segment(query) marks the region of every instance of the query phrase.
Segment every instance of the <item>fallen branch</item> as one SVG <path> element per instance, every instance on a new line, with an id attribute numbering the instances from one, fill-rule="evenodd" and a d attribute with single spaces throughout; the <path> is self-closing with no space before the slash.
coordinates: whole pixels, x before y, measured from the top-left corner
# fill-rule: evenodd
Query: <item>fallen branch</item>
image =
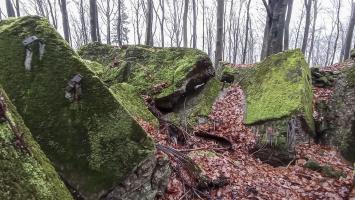
<path id="1" fill-rule="evenodd" d="M 200 131 L 196 131 L 195 134 L 197 137 L 201 137 L 207 139 L 213 140 L 218 142 L 225 146 L 228 146 L 227 150 L 228 149 L 233 149 L 233 143 L 228 139 L 222 136 L 220 136 L 213 134 L 209 133 L 199 130 Z"/>

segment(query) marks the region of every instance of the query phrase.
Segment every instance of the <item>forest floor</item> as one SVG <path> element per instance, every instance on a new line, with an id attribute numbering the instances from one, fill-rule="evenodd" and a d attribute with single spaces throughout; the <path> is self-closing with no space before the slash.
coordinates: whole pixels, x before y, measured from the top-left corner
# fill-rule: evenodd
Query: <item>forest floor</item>
<path id="1" fill-rule="evenodd" d="M 215 122 L 194 127 L 193 132 L 203 131 L 227 138 L 234 144 L 232 150 L 225 150 L 216 142 L 196 137 L 191 134 L 185 145 L 171 144 L 168 136 L 142 120 L 141 124 L 157 143 L 171 147 L 187 155 L 202 168 L 203 174 L 213 180 L 223 177 L 229 182 L 221 187 L 212 187 L 202 190 L 195 189 L 183 179 L 179 170 L 173 170 L 166 193 L 161 199 L 165 200 L 194 199 L 221 199 L 225 200 L 248 199 L 347 199 L 352 189 L 353 171 L 351 164 L 342 159 L 337 151 L 327 146 L 322 146 L 312 143 L 302 145 L 296 148 L 296 159 L 294 163 L 287 166 L 275 167 L 262 162 L 253 156 L 252 150 L 257 140 L 256 136 L 248 127 L 243 124 L 243 115 L 245 104 L 245 99 L 243 91 L 239 85 L 232 85 L 224 91 L 222 96 L 214 104 L 210 119 Z M 343 172 L 345 176 L 338 179 L 327 177 L 322 173 L 311 170 L 303 166 L 307 160 L 312 160 L 324 166 L 332 166 L 335 170 Z M 329 99 L 333 89 L 314 88 L 315 98 L 322 98 Z M 321 69 L 337 71 L 350 63 L 342 63 Z M 174 169 L 179 167 L 172 155 L 168 155 Z M 162 156 L 163 152 L 158 152 L 156 156 Z M 202 153 L 205 149 L 210 153 Z"/>

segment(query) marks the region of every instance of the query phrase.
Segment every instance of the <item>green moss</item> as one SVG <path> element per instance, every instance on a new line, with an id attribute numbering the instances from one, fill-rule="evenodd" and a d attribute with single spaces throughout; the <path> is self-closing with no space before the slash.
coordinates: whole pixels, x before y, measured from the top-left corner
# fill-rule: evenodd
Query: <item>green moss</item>
<path id="1" fill-rule="evenodd" d="M 169 48 L 149 47 L 141 45 L 135 46 L 128 46 L 124 49 L 120 49 L 118 54 L 120 62 L 118 68 L 107 69 L 107 73 L 105 73 L 100 78 L 105 82 L 111 85 L 116 83 L 125 82 L 137 88 L 137 92 L 154 95 L 157 98 L 162 98 L 170 95 L 180 89 L 184 87 L 183 83 L 193 72 L 193 70 L 208 71 L 213 70 L 210 60 L 206 54 L 199 50 L 186 48 Z M 96 61 L 100 61 L 102 55 L 105 55 L 103 59 L 112 59 L 108 50 L 101 50 L 107 48 L 107 46 L 99 47 L 96 44 L 91 46 L 89 45 L 80 49 L 79 53 L 83 58 Z M 159 92 L 153 91 L 154 86 L 165 83 L 166 87 Z M 107 62 L 100 62 L 105 65 Z"/>
<path id="2" fill-rule="evenodd" d="M 321 173 L 322 174 L 327 177 L 339 179 L 341 177 L 346 177 L 346 175 L 344 172 L 338 171 L 337 171 L 332 167 L 328 165 L 321 165 L 317 162 L 312 160 L 310 160 L 305 163 L 304 167 L 313 170 L 311 171 L 316 171 Z"/>
<path id="3" fill-rule="evenodd" d="M 349 84 L 349 85 L 353 87 L 354 85 L 355 87 L 355 66 L 353 66 L 351 67 L 345 71 L 346 77 Z"/>
<path id="4" fill-rule="evenodd" d="M 246 92 L 247 100 L 247 108 L 245 120 L 245 124 L 253 124 L 264 121 L 280 119 L 296 114 L 303 115 L 310 129 L 314 131 L 314 126 L 312 114 L 312 103 L 313 95 L 310 80 L 310 71 L 303 55 L 300 50 L 293 50 L 280 53 L 267 58 L 256 66 L 254 75 L 249 77 L 249 81 L 242 83 L 242 84 Z"/>
<path id="5" fill-rule="evenodd" d="M 158 126 L 158 121 L 154 115 L 150 112 L 145 104 L 144 100 L 139 96 L 135 88 L 135 87 L 132 86 L 126 83 L 117 83 L 119 84 L 112 85 L 110 88 L 113 93 L 118 100 L 127 110 L 135 119 L 143 119 L 143 120 L 151 123 L 154 125 Z"/>
<path id="6" fill-rule="evenodd" d="M 108 66 L 112 64 L 116 57 L 118 62 L 119 61 L 120 55 L 120 50 L 111 45 L 103 44 L 98 42 L 94 42 L 83 46 L 78 50 L 78 54 L 82 57 L 88 60 L 94 61 L 103 65 L 104 66 Z"/>
<path id="7" fill-rule="evenodd" d="M 24 133 L 24 140 L 31 153 L 31 156 L 17 148 L 15 148 L 13 143 L 15 139 L 14 134 L 11 129 L 9 124 L 4 122 L 0 122 L 0 199 L 56 199 L 61 200 L 72 199 L 71 195 L 47 158 L 33 138 L 31 134 L 16 111 L 15 107 L 13 106 L 0 85 L 0 96 L 5 97 L 5 101 L 8 108 L 7 116 L 11 119 L 12 123 L 16 125 L 20 133 Z"/>
<path id="8" fill-rule="evenodd" d="M 38 17 L 29 16 L 8 20 L 0 21 L 0 82 L 17 108 L 22 117 L 43 150 L 66 180 L 72 185 L 79 188 L 81 193 L 89 199 L 97 199 L 99 194 L 119 183 L 130 173 L 135 166 L 147 157 L 153 154 L 154 148 L 153 142 L 131 116 L 116 99 L 110 91 L 86 65 L 82 60 L 59 35 L 46 19 Z M 21 40 L 34 34 L 45 41 L 46 46 L 42 62 L 38 58 L 38 52 L 35 53 L 31 72 L 25 71 L 24 64 L 24 48 Z M 63 96 L 68 81 L 78 72 L 83 76 L 82 90 L 83 95 L 78 103 L 71 103 Z"/>
<path id="9" fill-rule="evenodd" d="M 208 116 L 212 110 L 212 107 L 222 88 L 222 83 L 216 79 L 214 78 L 213 78 L 205 85 L 203 90 L 202 91 L 197 97 L 196 103 L 197 102 L 199 103 L 198 104 L 192 108 L 192 112 L 190 114 L 188 118 L 190 119 L 191 123 L 196 123 L 196 121 L 193 121 L 199 116 Z"/>
<path id="10" fill-rule="evenodd" d="M 103 75 L 104 71 L 104 67 L 99 63 L 95 61 L 85 60 L 83 60 L 83 61 L 87 67 L 93 71 L 96 75 L 101 76 Z"/>

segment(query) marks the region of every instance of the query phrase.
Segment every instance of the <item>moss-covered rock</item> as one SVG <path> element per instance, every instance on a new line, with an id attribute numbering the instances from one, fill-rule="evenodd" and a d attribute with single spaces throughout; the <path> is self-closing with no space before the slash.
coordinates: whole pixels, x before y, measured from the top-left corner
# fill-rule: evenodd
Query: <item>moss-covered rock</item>
<path id="1" fill-rule="evenodd" d="M 352 49 L 350 55 L 351 58 L 354 59 L 355 59 L 355 49 Z"/>
<path id="2" fill-rule="evenodd" d="M 4 91 L 0 85 L 0 97 L 4 97 L 7 110 L 6 115 L 10 120 L 12 124 L 16 127 L 20 134 L 24 134 L 24 138 L 23 140 L 30 153 L 23 151 L 17 147 L 15 147 L 15 134 L 11 128 L 9 122 L 0 122 L 0 199 L 6 200 L 7 199 L 50 199 L 67 200 L 72 199 L 70 192 L 67 189 L 52 165 L 33 138 L 30 132 L 23 122 L 22 119 L 14 107 L 9 100 Z"/>
<path id="3" fill-rule="evenodd" d="M 254 75 L 250 77 L 249 82 L 245 84 L 245 90 L 247 98 L 247 109 L 245 119 L 245 124 L 254 124 L 260 122 L 280 119 L 294 115 L 302 115 L 308 126 L 313 132 L 314 126 L 312 114 L 312 101 L 313 97 L 310 73 L 310 71 L 303 55 L 300 50 L 293 50 L 280 53 L 270 56 L 260 63 L 256 65 L 256 70 Z"/>
<path id="4" fill-rule="evenodd" d="M 141 119 L 154 125 L 158 126 L 158 121 L 156 117 L 151 113 L 145 104 L 144 100 L 141 98 L 137 92 L 135 87 L 130 85 L 126 83 L 119 83 L 112 85 L 110 88 L 114 95 L 118 100 L 127 110 L 133 117 L 137 120 Z"/>
<path id="5" fill-rule="evenodd" d="M 96 199 L 123 181 L 138 163 L 154 153 L 154 145 L 152 141 L 111 92 L 85 64 L 82 60 L 59 35 L 46 19 L 32 16 L 0 21 L 0 82 L 13 102 L 37 141 L 46 154 L 66 181 L 80 192 L 86 199 Z M 25 54 L 22 40 L 30 35 L 35 35 L 43 40 L 46 45 L 42 61 L 38 60 L 38 53 L 35 48 L 31 71 L 26 71 L 24 65 Z M 83 79 L 81 86 L 82 94 L 79 101 L 72 102 L 65 98 L 65 90 L 69 80 L 78 73 L 82 75 Z"/>
<path id="6" fill-rule="evenodd" d="M 102 47 L 97 47 L 97 44 L 84 46 L 80 49 L 79 53 L 83 58 L 101 62 L 106 69 L 104 74 L 100 78 L 110 85 L 117 83 L 124 82 L 136 87 L 138 93 L 152 95 L 156 100 L 157 106 L 162 109 L 171 110 L 181 99 L 185 94 L 193 91 L 195 86 L 205 83 L 214 75 L 213 65 L 207 55 L 201 51 L 196 49 L 182 48 L 167 48 L 149 47 L 140 45 L 136 46 L 128 46 L 119 50 L 118 57 L 118 67 L 107 67 L 108 60 L 101 61 L 102 54 L 105 59 L 115 59 L 110 52 L 115 48 L 111 46 L 111 50 L 105 50 L 101 51 L 101 49 L 108 49 L 107 45 L 102 45 Z"/>
<path id="7" fill-rule="evenodd" d="M 355 74 L 355 66 L 351 66 L 353 67 L 348 67 L 342 70 L 338 80 L 336 82 L 333 95 L 329 102 L 317 103 L 318 112 L 324 117 L 323 121 L 324 125 L 318 131 L 322 134 L 321 136 L 325 141 L 325 142 L 337 147 L 341 152 L 344 157 L 351 162 L 355 162 L 355 116 L 355 84 L 354 80 Z"/>
<path id="8" fill-rule="evenodd" d="M 103 44 L 98 42 L 94 42 L 83 46 L 78 50 L 78 54 L 82 57 L 88 60 L 94 61 L 103 65 L 104 66 L 108 66 L 112 65 L 115 60 L 115 58 L 118 62 L 121 57 L 120 56 L 120 52 L 119 48 L 106 44 Z"/>
<path id="9" fill-rule="evenodd" d="M 308 160 L 304 165 L 304 167 L 314 171 L 316 171 L 327 177 L 339 179 L 341 177 L 346 177 L 346 174 L 343 172 L 335 170 L 332 166 L 326 165 L 321 165 L 317 162 L 312 160 Z"/>
<path id="10" fill-rule="evenodd" d="M 213 78 L 197 92 L 187 97 L 181 101 L 179 105 L 174 108 L 173 112 L 169 113 L 166 117 L 169 121 L 173 122 L 173 123 L 181 125 L 185 127 L 191 127 L 201 123 L 206 123 L 208 119 L 208 116 L 212 110 L 212 107 L 222 90 L 223 83 L 216 79 L 217 78 Z"/>

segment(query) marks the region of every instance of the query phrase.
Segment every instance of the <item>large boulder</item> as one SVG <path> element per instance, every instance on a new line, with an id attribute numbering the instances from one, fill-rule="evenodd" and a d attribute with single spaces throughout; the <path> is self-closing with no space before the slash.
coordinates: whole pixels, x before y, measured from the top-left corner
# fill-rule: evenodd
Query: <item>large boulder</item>
<path id="1" fill-rule="evenodd" d="M 48 157 L 54 164 L 57 170 L 71 187 L 78 191 L 85 199 L 98 199 L 102 197 L 125 180 L 137 165 L 154 156 L 154 144 L 152 140 L 138 124 L 125 108 L 115 97 L 112 93 L 86 65 L 84 61 L 76 54 L 49 23 L 45 18 L 29 16 L 19 18 L 0 21 L 0 82 L 17 108 L 35 138 Z M 45 45 L 43 54 L 43 45 L 32 44 L 33 57 L 30 70 L 26 70 L 24 65 L 25 57 L 25 50 L 22 41 L 30 36 L 37 36 Z M 73 77 L 79 74 L 82 78 L 81 84 L 75 84 L 78 79 Z M 64 95 L 69 86 L 69 92 L 75 91 L 73 95 Z"/>
<path id="2" fill-rule="evenodd" d="M 6 111 L 5 115 L 7 120 L 0 116 L 0 199 L 47 199 L 70 200 L 72 197 L 52 165 L 48 159 L 44 154 L 17 112 L 15 108 L 10 101 L 0 85 L 0 102 L 1 100 L 0 110 L 6 107 Z M 17 137 L 23 134 L 23 138 Z"/>
<path id="3" fill-rule="evenodd" d="M 79 53 L 83 58 L 101 63 L 105 68 L 104 72 L 100 77 L 103 81 L 109 85 L 117 83 L 125 82 L 135 87 L 139 94 L 146 94 L 154 97 L 157 107 L 165 111 L 171 111 L 183 98 L 196 90 L 196 86 L 206 83 L 210 78 L 214 76 L 214 70 L 211 62 L 207 54 L 197 49 L 181 48 L 165 48 L 142 46 L 143 45 L 133 46 L 126 46 L 117 51 L 115 46 L 108 50 L 109 46 L 105 45 L 100 46 L 95 43 L 81 47 Z M 111 61 L 101 61 L 101 57 L 111 59 Z M 100 49 L 107 49 L 103 52 L 98 50 Z"/>
<path id="4" fill-rule="evenodd" d="M 329 100 L 320 100 L 316 103 L 316 107 L 319 115 L 321 116 L 318 121 L 317 131 L 322 142 L 329 144 L 338 148 L 344 157 L 351 162 L 355 162 L 355 147 L 354 149 L 355 141 L 355 66 L 351 66 L 343 69 L 340 73 L 333 89 L 333 93 Z"/>
<path id="5" fill-rule="evenodd" d="M 265 143 L 272 148 L 264 148 L 265 151 L 259 151 L 255 154 L 262 159 L 268 160 L 272 165 L 281 165 L 286 164 L 293 159 L 295 147 L 301 143 L 309 141 L 309 137 L 314 135 L 314 127 L 312 105 L 313 94 L 312 89 L 310 71 L 302 53 L 300 50 L 293 50 L 279 53 L 269 57 L 254 66 L 234 69 L 229 67 L 229 69 L 224 69 L 224 75 L 235 75 L 234 81 L 239 82 L 242 86 L 246 96 L 246 106 L 244 119 L 244 123 L 250 126 L 259 137 L 259 144 L 265 147 Z M 271 154 L 276 158 L 273 161 Z"/>

